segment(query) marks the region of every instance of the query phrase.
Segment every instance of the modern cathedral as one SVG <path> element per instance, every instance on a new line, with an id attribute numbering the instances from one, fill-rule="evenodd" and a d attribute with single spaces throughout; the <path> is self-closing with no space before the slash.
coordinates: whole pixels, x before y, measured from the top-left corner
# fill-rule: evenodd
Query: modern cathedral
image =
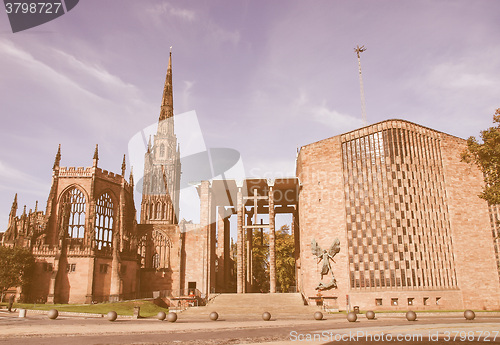
<path id="1" fill-rule="evenodd" d="M 403 120 L 387 120 L 301 147 L 296 159 L 296 176 L 291 178 L 198 181 L 197 188 L 200 199 L 200 224 L 179 220 L 180 179 L 182 170 L 180 150 L 174 129 L 172 59 L 170 54 L 157 132 L 145 153 L 145 160 L 140 219 L 138 224 L 133 194 L 135 186 L 132 171 L 127 180 L 125 157 L 119 174 L 98 168 L 99 154 L 96 146 L 91 167 L 62 167 L 60 146 L 53 166 L 52 183 L 45 212 L 36 209 L 19 214 L 16 194 L 1 245 L 29 248 L 36 260 L 34 279 L 30 285 L 17 289 L 23 300 L 51 303 L 90 303 L 152 297 L 164 298 L 167 303 L 193 297 L 202 301 L 213 293 L 256 293 L 254 273 L 253 236 L 255 229 L 269 233 L 269 293 L 277 293 L 275 215 L 283 213 L 291 214 L 291 229 L 295 244 L 295 286 L 306 304 L 323 304 L 340 311 L 355 306 L 375 310 L 500 309 L 500 209 L 478 198 L 484 182 L 480 170 L 460 161 L 460 154 L 466 147 L 466 140 Z M 230 243 L 230 228 L 235 219 L 237 232 L 235 249 Z"/>

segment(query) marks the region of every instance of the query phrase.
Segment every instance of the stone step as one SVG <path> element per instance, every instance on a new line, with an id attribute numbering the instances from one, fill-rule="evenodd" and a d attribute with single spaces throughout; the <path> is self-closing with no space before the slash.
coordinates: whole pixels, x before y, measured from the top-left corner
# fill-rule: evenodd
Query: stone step
<path id="1" fill-rule="evenodd" d="M 215 297 L 207 306 L 189 308 L 180 315 L 184 319 L 203 318 L 207 318 L 212 311 L 216 311 L 220 316 L 226 318 L 253 319 L 260 318 L 263 312 L 270 312 L 273 317 L 286 318 L 298 318 L 311 317 L 315 312 L 319 310 L 316 306 L 305 306 L 301 295 L 297 293 L 283 294 L 279 293 L 273 294 L 260 294 L 251 293 L 247 294 L 222 294 Z"/>
<path id="2" fill-rule="evenodd" d="M 240 305 L 266 305 L 273 304 L 277 305 L 290 304 L 303 306 L 304 305 L 301 294 L 297 293 L 283 293 L 269 294 L 251 293 L 246 294 L 220 294 L 214 298 L 212 304 L 221 305 L 228 305 L 228 306 L 237 304 Z"/>

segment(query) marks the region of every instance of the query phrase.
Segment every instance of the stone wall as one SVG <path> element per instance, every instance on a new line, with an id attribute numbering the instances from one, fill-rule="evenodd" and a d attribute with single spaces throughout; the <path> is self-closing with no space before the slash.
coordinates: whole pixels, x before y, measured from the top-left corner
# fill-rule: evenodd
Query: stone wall
<path id="1" fill-rule="evenodd" d="M 464 140 L 401 120 L 389 120 L 302 147 L 297 160 L 297 172 L 301 185 L 299 201 L 300 257 L 297 264 L 299 288 L 312 303 L 318 297 L 345 310 L 348 297 L 351 306 L 359 306 L 363 309 L 386 309 L 403 310 L 411 308 L 426 309 L 499 309 L 500 290 L 487 203 L 477 197 L 483 184 L 482 174 L 476 167 L 460 162 L 460 152 L 467 146 Z M 315 289 L 320 280 L 322 264 L 311 252 L 311 242 L 314 238 L 322 249 L 328 249 L 337 237 L 340 241 L 340 251 L 331 264 L 337 280 L 338 288 L 319 292 Z M 354 153 L 345 153 L 342 144 L 358 138 L 367 138 L 374 133 L 381 133 L 378 137 L 353 142 Z M 382 139 L 381 152 L 374 151 L 374 142 Z M 346 202 L 350 202 L 349 217 L 356 217 L 347 221 Z M 331 279 L 329 275 L 323 278 L 323 285 Z M 357 226 L 358 235 L 349 234 Z M 389 284 L 380 284 L 384 277 Z M 359 183 L 360 178 L 371 182 Z M 392 253 L 390 260 L 387 247 Z"/>
<path id="2" fill-rule="evenodd" d="M 463 303 L 465 308 L 486 309 L 498 309 L 500 305 L 500 290 L 491 228 L 487 203 L 478 197 L 483 185 L 482 173 L 474 166 L 460 162 L 460 153 L 467 147 L 464 140 L 444 134 L 441 146 L 446 184 L 448 203 L 453 240 L 454 254 L 456 263 L 458 284 L 463 294 Z"/>

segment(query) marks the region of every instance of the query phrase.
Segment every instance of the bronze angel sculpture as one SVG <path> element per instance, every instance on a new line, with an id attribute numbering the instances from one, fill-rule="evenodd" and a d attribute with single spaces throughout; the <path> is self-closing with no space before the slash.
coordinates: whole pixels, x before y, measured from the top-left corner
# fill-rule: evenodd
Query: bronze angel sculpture
<path id="1" fill-rule="evenodd" d="M 322 250 L 314 238 L 311 243 L 312 254 L 316 256 L 318 260 L 317 262 L 318 264 L 323 261 L 321 272 L 321 279 L 323 279 L 323 276 L 331 272 L 331 281 L 325 285 L 321 281 L 315 289 L 320 291 L 327 290 L 333 288 L 337 288 L 337 285 L 335 277 L 331 267 L 330 260 L 332 260 L 335 264 L 334 258 L 336 254 L 340 252 L 340 242 L 337 237 L 327 252 L 327 250 Z"/>

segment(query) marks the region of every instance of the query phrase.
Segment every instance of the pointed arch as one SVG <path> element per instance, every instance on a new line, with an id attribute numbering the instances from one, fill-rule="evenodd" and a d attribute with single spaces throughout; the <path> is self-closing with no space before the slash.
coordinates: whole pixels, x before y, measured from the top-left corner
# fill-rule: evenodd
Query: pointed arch
<path id="1" fill-rule="evenodd" d="M 170 251 L 172 247 L 172 243 L 168 235 L 158 230 L 153 230 L 152 233 L 153 250 L 152 257 L 152 268 L 159 269 L 166 269 L 170 268 Z"/>
<path id="2" fill-rule="evenodd" d="M 97 199 L 96 204 L 95 232 L 96 249 L 102 249 L 111 248 L 112 246 L 113 235 L 114 225 L 114 205 L 112 200 L 108 192 L 105 192 Z"/>
<path id="3" fill-rule="evenodd" d="M 163 158 L 165 155 L 165 146 L 163 142 L 160 146 L 160 158 Z"/>
<path id="4" fill-rule="evenodd" d="M 162 207 L 160 202 L 158 200 L 156 203 L 156 219 L 160 219 L 162 218 L 161 215 L 161 211 Z"/>
<path id="5" fill-rule="evenodd" d="M 61 193 L 59 204 L 60 209 L 59 214 L 60 223 L 61 225 L 60 234 L 68 237 L 72 239 L 83 239 L 85 236 L 86 209 L 87 199 L 82 190 L 75 186 L 71 186 Z"/>
<path id="6" fill-rule="evenodd" d="M 141 268 L 145 268 L 146 266 L 146 262 L 147 242 L 147 235 L 144 235 L 139 239 L 137 249 L 137 253 L 141 259 L 140 261 L 141 267 Z"/>

